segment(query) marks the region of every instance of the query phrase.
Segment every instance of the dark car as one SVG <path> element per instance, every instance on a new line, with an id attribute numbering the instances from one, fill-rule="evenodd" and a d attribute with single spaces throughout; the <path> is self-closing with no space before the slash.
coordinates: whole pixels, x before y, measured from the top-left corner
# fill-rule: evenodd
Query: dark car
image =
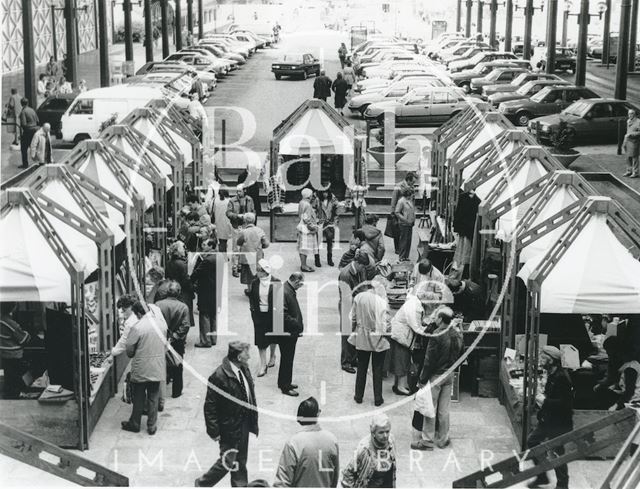
<path id="1" fill-rule="evenodd" d="M 452 73 L 450 77 L 454 83 L 458 86 L 468 90 L 473 78 L 485 76 L 497 69 L 507 67 L 512 67 L 516 66 L 530 69 L 531 66 L 528 61 L 518 60 L 496 60 L 494 61 L 481 62 L 473 68 L 456 73 Z"/>
<path id="2" fill-rule="evenodd" d="M 281 61 L 273 63 L 270 70 L 274 73 L 276 79 L 280 80 L 282 76 L 299 76 L 306 80 L 308 76 L 312 74 L 319 75 L 321 70 L 320 65 L 320 61 L 311 54 L 285 54 Z"/>
<path id="3" fill-rule="evenodd" d="M 556 114 L 560 112 L 576 101 L 582 99 L 599 98 L 599 95 L 587 88 L 570 85 L 568 86 L 557 86 L 547 87 L 541 90 L 530 98 L 503 102 L 499 106 L 499 111 L 507 118 L 517 125 L 522 126 L 527 126 L 530 120 L 540 116 Z"/>
<path id="4" fill-rule="evenodd" d="M 557 47 L 555 55 L 555 64 L 554 71 L 570 71 L 575 74 L 576 70 L 576 65 L 577 59 L 573 50 L 573 49 L 566 47 Z M 547 58 L 546 60 L 546 51 L 538 63 L 538 67 L 542 70 L 546 70 Z"/>
<path id="5" fill-rule="evenodd" d="M 528 99 L 546 87 L 552 86 L 571 85 L 570 82 L 561 79 L 559 80 L 534 80 L 526 83 L 514 92 L 495 93 L 486 99 L 494 106 L 497 107 L 504 102 L 523 99 Z"/>
<path id="6" fill-rule="evenodd" d="M 61 131 L 61 118 L 73 101 L 75 100 L 77 93 L 71 93 L 73 94 L 56 95 L 48 97 L 37 109 L 36 112 L 41 125 L 48 122 L 51 126 L 52 133 L 60 140 L 62 136 Z"/>
<path id="7" fill-rule="evenodd" d="M 566 121 L 570 130 L 573 134 L 573 141 L 592 141 L 613 142 L 617 141 L 619 123 L 625 121 L 629 110 L 639 111 L 638 107 L 626 101 L 606 98 L 594 98 L 577 101 L 558 114 L 538 118 L 529 122 L 529 130 L 537 136 L 544 143 L 551 142 L 551 134 L 559 127 L 560 121 Z"/>

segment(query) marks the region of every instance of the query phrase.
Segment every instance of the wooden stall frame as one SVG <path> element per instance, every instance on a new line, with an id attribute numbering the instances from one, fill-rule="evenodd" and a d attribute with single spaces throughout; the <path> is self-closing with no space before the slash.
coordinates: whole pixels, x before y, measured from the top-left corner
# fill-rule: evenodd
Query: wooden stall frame
<path id="1" fill-rule="evenodd" d="M 501 357 L 506 347 L 513 348 L 514 334 L 514 322 L 516 306 L 516 283 L 519 264 L 519 254 L 524 248 L 549 232 L 548 224 L 555 224 L 558 220 L 562 220 L 554 229 L 571 219 L 588 196 L 597 194 L 594 190 L 580 174 L 566 170 L 561 170 L 548 175 L 544 187 L 540 189 L 538 196 L 514 230 L 511 241 L 503 243 L 502 252 L 503 278 L 506 282 L 506 288 L 502 308 L 502 322 Z M 565 208 L 565 212 L 533 226 L 536 219 L 545 208 L 547 204 L 553 197 L 559 188 L 564 186 L 569 187 L 575 193 L 578 200 L 573 204 Z"/>
<path id="2" fill-rule="evenodd" d="M 82 450 L 88 448 L 89 402 L 90 395 L 85 391 L 89 381 L 88 341 L 84 315 L 84 274 L 75 261 L 72 253 L 62 240 L 53 227 L 29 190 L 22 188 L 6 189 L 7 206 L 22 206 L 45 238 L 65 268 L 69 273 L 71 285 L 70 303 L 73 328 L 74 373 L 75 395 L 79 410 L 78 415 L 79 433 L 78 448 Z"/>
<path id="3" fill-rule="evenodd" d="M 95 209 L 65 166 L 58 164 L 41 167 L 27 178 L 24 183 L 32 192 L 41 207 L 77 231 L 96 242 L 98 249 L 99 291 L 98 301 L 100 332 L 100 345 L 101 351 L 107 351 L 114 345 L 115 335 L 114 327 L 116 315 L 115 299 L 115 245 L 112 231 L 107 227 L 99 214 Z M 83 220 L 41 193 L 48 183 L 54 180 L 59 181 L 68 191 L 85 215 Z"/>
<path id="4" fill-rule="evenodd" d="M 134 290 L 137 285 L 144 284 L 145 277 L 144 250 L 144 216 L 145 210 L 142 196 L 140 196 L 132 185 L 124 171 L 114 159 L 110 156 L 110 152 L 104 142 L 100 140 L 85 140 L 78 145 L 61 163 L 67 166 L 83 188 L 91 192 L 102 200 L 116 207 L 125 217 L 125 232 L 128 242 L 129 257 L 133 266 L 129 276 L 129 290 Z M 84 159 L 85 153 L 99 150 L 105 162 L 118 181 L 133 204 L 131 207 L 102 186 L 102 185 L 83 174 L 78 168 Z M 136 274 L 137 281 L 134 281 L 133 273 Z"/>
<path id="5" fill-rule="evenodd" d="M 560 213 L 564 218 L 551 218 L 542 223 L 548 225 L 548 231 L 554 230 L 564 222 L 570 221 L 568 227 L 545 255 L 542 261 L 528 279 L 527 312 L 525 330 L 525 363 L 522 436 L 523 448 L 528 434 L 535 401 L 537 387 L 538 349 L 540 326 L 541 290 L 543 283 L 553 268 L 564 255 L 589 220 L 596 214 L 607 215 L 609 225 L 613 227 L 616 234 L 624 236 L 635 245 L 636 251 L 640 249 L 640 224 L 623 208 L 608 197 L 594 196 L 588 196 L 576 213 L 574 204 Z M 570 210 L 574 210 L 573 218 L 565 217 L 570 214 Z"/>
<path id="6" fill-rule="evenodd" d="M 156 223 L 159 229 L 166 229 L 169 211 L 174 219 L 185 204 L 184 193 L 184 179 L 183 168 L 173 160 L 172 156 L 150 139 L 146 137 L 139 131 L 131 126 L 118 124 L 107 127 L 100 135 L 99 139 L 104 139 L 117 146 L 122 150 L 121 144 L 123 140 L 131 146 L 142 163 L 150 168 L 154 168 L 161 177 L 165 180 L 165 174 L 156 162 L 160 160 L 171 168 L 171 174 L 170 178 L 173 184 L 173 200 L 171 209 L 168 208 L 166 195 L 169 191 L 165 185 L 164 194 L 160 195 L 161 189 L 156 187 L 156 206 L 158 207 Z M 163 233 L 158 232 L 160 239 L 157 245 L 162 250 L 166 250 L 167 231 Z M 157 206 L 158 201 L 165 203 L 161 206 Z M 174 226 L 174 237 L 176 231 Z"/>
<path id="7" fill-rule="evenodd" d="M 204 185 L 203 164 L 204 149 L 200 139 L 190 124 L 195 123 L 195 120 L 188 114 L 182 111 L 178 110 L 176 106 L 164 99 L 156 99 L 151 101 L 147 105 L 148 108 L 154 109 L 157 115 L 156 120 L 167 121 L 167 126 L 175 133 L 191 144 L 192 148 L 192 160 L 193 190 Z"/>
<path id="8" fill-rule="evenodd" d="M 363 178 L 362 174 L 364 170 L 362 163 L 362 139 L 356 135 L 352 126 L 334 109 L 330 105 L 323 101 L 318 99 L 308 99 L 299 106 L 273 130 L 269 153 L 270 157 L 270 175 L 276 175 L 278 170 L 279 144 L 288 132 L 303 115 L 310 109 L 320 109 L 342 130 L 349 133 L 352 137 L 354 146 L 353 159 L 353 174 L 356 185 L 361 185 Z M 275 210 L 270 208 L 270 238 L 272 242 L 275 240 L 276 233 L 275 228 Z M 356 207 L 355 216 L 355 227 L 357 228 L 364 218 L 362 211 L 359 207 Z"/>

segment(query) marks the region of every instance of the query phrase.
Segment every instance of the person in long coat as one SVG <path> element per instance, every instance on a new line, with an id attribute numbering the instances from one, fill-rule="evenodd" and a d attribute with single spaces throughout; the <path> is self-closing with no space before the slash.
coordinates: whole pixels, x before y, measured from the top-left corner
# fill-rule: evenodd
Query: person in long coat
<path id="1" fill-rule="evenodd" d="M 327 262 L 329 266 L 334 266 L 332 254 L 335 236 L 335 232 L 338 221 L 338 202 L 330 189 L 319 192 L 318 197 L 315 201 L 316 211 L 319 225 L 322 230 L 322 236 L 325 241 L 327 249 Z M 316 256 L 316 266 L 320 266 L 320 257 L 318 253 Z"/>
<path id="2" fill-rule="evenodd" d="M 623 143 L 627 157 L 628 167 L 624 176 L 628 176 L 631 178 L 638 178 L 640 170 L 639 166 L 640 152 L 640 119 L 635 110 L 632 109 L 628 111 L 627 130 Z"/>
<path id="3" fill-rule="evenodd" d="M 19 142 L 19 117 L 22 110 L 21 102 L 21 98 L 16 88 L 11 88 L 11 94 L 7 103 L 8 112 L 7 115 L 7 132 L 14 135 L 13 145 L 17 145 Z"/>
<path id="4" fill-rule="evenodd" d="M 195 480 L 195 487 L 211 487 L 218 483 L 231 471 L 231 487 L 244 487 L 248 486 L 247 465 L 249 433 L 259 436 L 258 414 L 254 383 L 248 364 L 250 357 L 249 351 L 250 345 L 239 341 L 231 341 L 229 345 L 228 355 L 223 359 L 222 363 L 208 379 L 208 387 L 204 407 L 204 419 L 208 436 L 220 444 L 220 457 L 207 472 Z"/>
<path id="5" fill-rule="evenodd" d="M 399 248 L 398 252 L 400 261 L 404 261 L 409 260 L 409 256 L 411 251 L 411 245 L 413 228 L 416 218 L 415 209 L 415 205 L 412 197 L 414 193 L 413 189 L 408 188 L 403 190 L 403 194 L 396 205 L 395 214 L 398 220 L 399 228 Z"/>
<path id="6" fill-rule="evenodd" d="M 188 306 L 191 327 L 195 325 L 193 310 L 193 304 L 194 294 L 192 284 L 188 272 L 188 265 L 185 244 L 181 241 L 175 241 L 169 248 L 169 260 L 167 261 L 165 273 L 166 278 L 177 281 L 181 287 L 181 294 L 180 299 Z"/>
<path id="7" fill-rule="evenodd" d="M 241 254 L 239 257 L 239 263 L 241 267 L 240 274 L 240 280 L 242 284 L 246 285 L 245 294 L 249 296 L 249 285 L 255 277 L 257 262 L 264 257 L 264 251 L 270 244 L 269 240 L 263 230 L 255 225 L 255 214 L 248 212 L 243 217 L 245 224 L 238 236 L 236 242 L 238 249 Z"/>
<path id="8" fill-rule="evenodd" d="M 332 82 L 330 78 L 326 76 L 325 71 L 321 69 L 320 75 L 314 81 L 313 87 L 314 89 L 314 98 L 319 99 L 326 101 L 327 98 L 331 96 L 331 90 Z"/>
<path id="9" fill-rule="evenodd" d="M 307 257 L 312 256 L 319 255 L 318 233 L 319 229 L 318 221 L 316 212 L 311 202 L 313 195 L 313 190 L 306 188 L 301 191 L 302 197 L 298 209 L 299 223 L 297 229 L 297 247 L 300 258 L 302 272 L 314 272 L 315 269 L 307 265 Z"/>
<path id="10" fill-rule="evenodd" d="M 251 315 L 254 327 L 254 344 L 258 347 L 260 360 L 260 364 L 257 376 L 262 377 L 267 373 L 268 368 L 275 367 L 277 338 L 269 333 L 273 332 L 273 328 L 274 300 L 274 291 L 282 285 L 279 279 L 271 274 L 271 266 L 267 260 L 261 259 L 258 263 L 256 276 L 251 283 L 249 287 L 249 300 Z M 266 354 L 269 347 L 270 351 L 270 359 L 267 364 Z"/>
<path id="11" fill-rule="evenodd" d="M 218 299 L 217 295 L 221 289 L 217 283 L 217 265 L 216 242 L 212 239 L 207 239 L 202 244 L 202 253 L 198 258 L 190 278 L 198 297 L 199 324 L 200 336 L 199 341 L 195 346 L 201 348 L 208 348 L 216 344 L 217 340 L 216 333 L 216 318 Z"/>
<path id="12" fill-rule="evenodd" d="M 348 88 L 347 94 L 349 93 L 353 86 L 356 82 L 356 78 L 354 70 L 352 66 L 351 62 L 347 62 L 345 66 L 342 71 L 343 77 L 347 84 Z"/>
<path id="13" fill-rule="evenodd" d="M 227 252 L 227 246 L 228 240 L 233 238 L 233 228 L 227 213 L 230 200 L 228 191 L 224 189 L 220 189 L 218 193 L 219 198 L 214 200 L 213 205 L 214 222 L 216 227 L 216 233 L 218 240 L 218 248 L 220 252 Z"/>
<path id="14" fill-rule="evenodd" d="M 349 90 L 348 83 L 343 79 L 342 73 L 338 72 L 336 80 L 332 83 L 332 89 L 335 95 L 334 104 L 335 108 L 339 110 L 342 115 L 342 110 L 346 103 L 346 97 Z"/>

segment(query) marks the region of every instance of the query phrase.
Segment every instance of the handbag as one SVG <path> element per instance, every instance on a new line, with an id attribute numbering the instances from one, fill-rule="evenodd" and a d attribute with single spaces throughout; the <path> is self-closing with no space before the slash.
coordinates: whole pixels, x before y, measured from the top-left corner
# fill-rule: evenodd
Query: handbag
<path id="1" fill-rule="evenodd" d="M 333 225 L 332 225 L 325 227 L 323 230 L 323 235 L 326 241 L 333 241 L 335 236 L 335 229 Z"/>
<path id="2" fill-rule="evenodd" d="M 297 231 L 303 234 L 307 234 L 311 232 L 310 231 L 306 224 L 301 220 L 300 221 L 296 227 Z"/>
<path id="3" fill-rule="evenodd" d="M 10 104 L 6 103 L 3 108 L 2 115 L 2 119 L 1 117 L 2 122 L 7 122 L 7 121 L 9 117 L 9 105 Z"/>
<path id="4" fill-rule="evenodd" d="M 130 372 L 127 372 L 123 386 L 122 401 L 128 404 L 132 404 L 132 399 L 133 395 L 132 392 L 132 388 L 130 380 Z"/>
<path id="5" fill-rule="evenodd" d="M 397 216 L 394 214 L 389 214 L 387 219 L 385 228 L 384 235 L 391 238 L 396 238 L 399 234 L 399 226 Z"/>

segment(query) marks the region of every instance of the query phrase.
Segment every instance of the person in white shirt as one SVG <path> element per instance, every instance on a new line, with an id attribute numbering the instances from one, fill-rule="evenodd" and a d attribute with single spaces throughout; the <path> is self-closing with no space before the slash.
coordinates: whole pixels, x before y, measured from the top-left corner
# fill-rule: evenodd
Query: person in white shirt
<path id="1" fill-rule="evenodd" d="M 434 266 L 429 259 L 424 258 L 418 262 L 415 266 L 411 276 L 411 286 L 415 287 L 422 283 L 427 283 L 427 291 L 437 292 L 441 292 L 445 279 L 443 273 Z"/>
<path id="2" fill-rule="evenodd" d="M 190 101 L 188 105 L 189 114 L 195 119 L 201 121 L 203 128 L 208 122 L 208 118 L 205 110 L 202 104 L 199 100 L 198 93 L 194 90 L 190 95 Z"/>

